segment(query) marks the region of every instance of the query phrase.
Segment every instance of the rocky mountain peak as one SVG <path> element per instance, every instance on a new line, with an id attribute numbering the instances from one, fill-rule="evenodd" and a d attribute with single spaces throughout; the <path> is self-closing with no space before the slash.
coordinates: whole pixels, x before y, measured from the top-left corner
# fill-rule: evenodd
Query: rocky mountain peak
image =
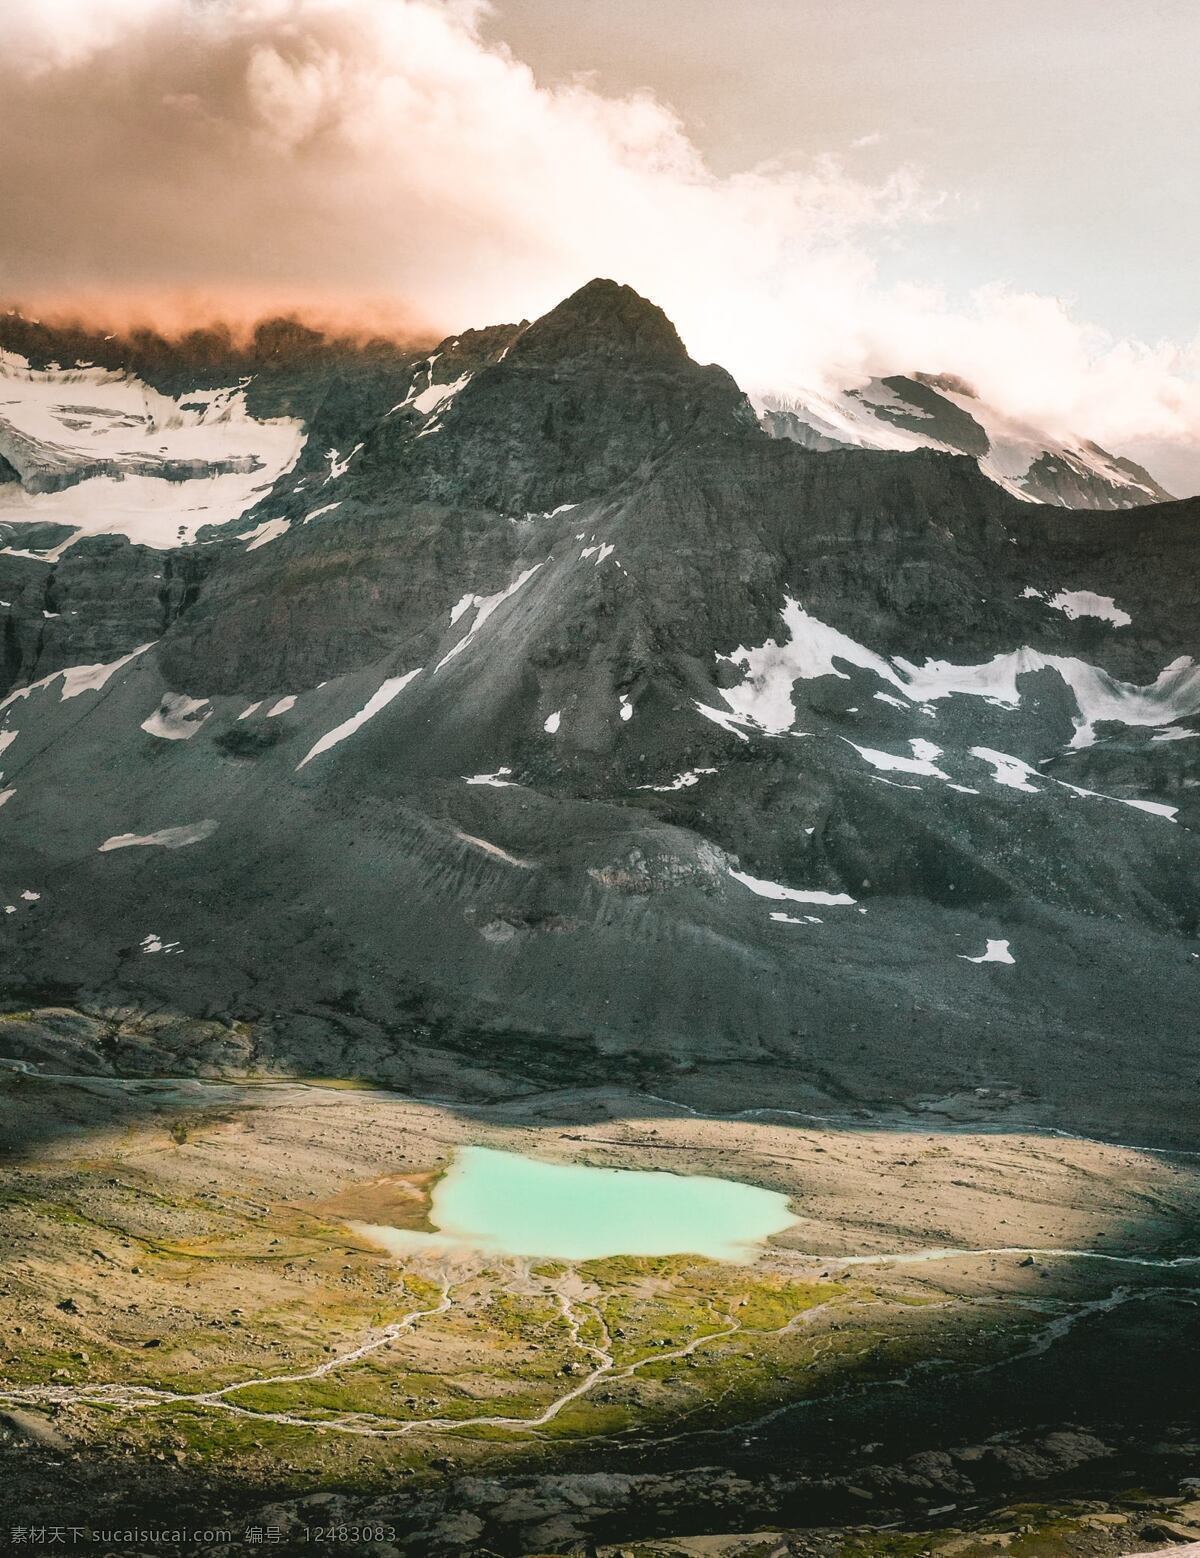
<path id="1" fill-rule="evenodd" d="M 624 287 L 597 281 L 532 325 L 491 326 L 388 361 L 303 356 L 316 343 L 283 327 L 275 341 L 304 358 L 202 389 L 210 369 L 168 358 L 156 379 L 77 364 L 59 339 L 52 372 L 7 363 L 4 418 L 21 436 L 23 485 L 0 484 L 2 994 L 23 1011 L 33 990 L 84 991 L 96 1007 L 264 1023 L 256 1053 L 298 1075 L 330 1064 L 376 1076 L 390 1055 L 402 1079 L 420 1049 L 554 1079 L 570 1064 L 639 1086 L 682 1056 L 731 1109 L 756 1106 L 761 1056 L 833 1101 L 973 1096 L 987 1065 L 1069 1131 L 1100 1121 L 1119 1140 L 1178 1111 L 1188 1058 L 1160 1038 L 1193 1031 L 1200 833 L 1200 684 L 1195 503 L 1072 515 L 1061 504 L 1078 492 L 1128 503 L 1138 491 L 1097 449 L 1048 440 L 966 393 L 894 374 L 777 413 L 828 444 L 812 453 L 765 435 L 731 376 L 689 360 L 662 314 Z M 989 439 L 981 457 L 960 448 L 976 424 Z"/>
<path id="2" fill-rule="evenodd" d="M 628 286 L 599 277 L 587 283 L 528 328 L 513 348 L 514 359 L 545 364 L 558 360 L 583 357 L 659 366 L 688 364 L 688 354 L 673 324 L 662 310 Z"/>
<path id="3" fill-rule="evenodd" d="M 851 448 L 908 452 L 923 448 L 971 456 L 989 479 L 1025 501 L 1075 509 L 1115 510 L 1171 500 L 1170 495 L 1143 467 L 1084 438 L 1064 438 L 982 400 L 974 387 L 956 375 L 917 372 L 873 378 L 837 389 L 762 398 L 762 424 L 769 433 L 820 453 Z"/>
<path id="4" fill-rule="evenodd" d="M 971 383 L 958 375 L 950 373 L 942 373 L 938 374 L 916 371 L 911 376 L 913 380 L 935 390 L 957 394 L 970 399 L 979 399 L 978 393 Z"/>
<path id="5" fill-rule="evenodd" d="M 449 338 L 418 366 L 408 395 L 367 441 L 362 462 L 364 478 L 390 491 L 444 503 L 477 505 L 510 513 L 547 512 L 606 491 L 681 440 L 760 435 L 753 409 L 725 369 L 694 363 L 665 313 L 627 286 L 597 278 L 528 326 L 504 326 Z"/>

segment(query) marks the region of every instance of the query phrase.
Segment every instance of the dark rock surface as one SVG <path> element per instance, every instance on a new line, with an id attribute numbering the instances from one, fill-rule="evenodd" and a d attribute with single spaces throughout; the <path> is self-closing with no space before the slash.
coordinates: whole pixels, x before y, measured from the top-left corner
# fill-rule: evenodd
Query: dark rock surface
<path id="1" fill-rule="evenodd" d="M 259 1066 L 336 1069 L 337 1032 L 353 1030 L 361 1070 L 426 1043 L 520 1080 L 720 1071 L 733 1108 L 804 1094 L 863 1108 L 1002 1081 L 1043 1102 L 1062 1126 L 1195 1144 L 1197 1122 L 1175 1106 L 1196 1087 L 1198 684 L 1189 664 L 1200 636 L 1195 501 L 1084 515 L 1024 503 L 984 478 L 969 454 L 816 452 L 767 436 L 729 375 L 691 362 L 662 312 L 616 283 L 594 282 L 539 321 L 454 336 L 431 354 L 260 335 L 254 391 L 263 415 L 302 415 L 310 434 L 298 465 L 243 519 L 170 552 L 96 536 L 47 561 L 0 553 L 5 687 L 0 949 L 9 998 L 139 1009 L 193 1024 L 249 1024 Z M 129 360 L 164 383 L 228 381 L 230 355 L 208 340 Z M 185 848 L 99 846 L 207 820 L 216 830 Z M 23 689 L 64 668 L 109 663 L 153 644 L 96 684 Z M 1053 607 L 1059 590 L 1113 598 L 1129 625 Z M 926 662 L 994 670 L 966 691 L 933 691 Z M 855 900 L 831 904 L 757 892 L 732 875 Z M 1014 963 L 974 963 L 991 940 L 1008 942 Z M 282 532 L 247 549 L 248 533 L 269 520 Z"/>

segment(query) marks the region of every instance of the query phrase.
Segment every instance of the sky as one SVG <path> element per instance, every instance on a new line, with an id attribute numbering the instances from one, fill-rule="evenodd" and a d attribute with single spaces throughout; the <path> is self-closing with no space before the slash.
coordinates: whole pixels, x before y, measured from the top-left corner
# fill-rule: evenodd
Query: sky
<path id="1" fill-rule="evenodd" d="M 621 92 L 649 85 L 676 108 L 712 168 L 726 174 L 770 160 L 841 154 L 859 174 L 880 177 L 900 162 L 919 166 L 928 184 L 949 196 L 940 224 L 909 239 L 912 275 L 926 268 L 960 292 L 988 281 L 1062 294 L 1117 332 L 1184 337 L 1200 328 L 1193 258 L 1200 241 L 1200 112 L 1194 107 L 1196 62 L 1200 55 L 1200 9 L 1190 0 L 860 0 L 751 0 L 733 5 L 705 0 L 505 0 L 485 26 L 485 37 L 506 40 L 546 85 L 588 71 L 603 90 Z"/>
<path id="2" fill-rule="evenodd" d="M 298 308 L 320 319 L 425 336 L 539 313 L 597 273 L 627 282 L 666 308 L 695 356 L 724 363 L 751 393 L 790 393 L 916 369 L 960 374 L 1003 410 L 1143 458 L 1175 492 L 1200 492 L 1200 316 L 1192 271 L 1200 232 L 1200 119 L 1192 75 L 1200 49 L 1200 8 L 1185 0 L 699 0 L 53 0 L 3 0 L 0 17 L 0 295 L 29 310 L 172 325 Z"/>

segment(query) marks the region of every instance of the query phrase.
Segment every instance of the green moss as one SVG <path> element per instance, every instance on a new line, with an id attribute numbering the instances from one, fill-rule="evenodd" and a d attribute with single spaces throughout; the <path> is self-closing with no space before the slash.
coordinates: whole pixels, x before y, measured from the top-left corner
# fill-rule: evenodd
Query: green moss
<path id="1" fill-rule="evenodd" d="M 577 1268 L 581 1276 L 602 1286 L 609 1287 L 643 1280 L 649 1278 L 668 1279 L 680 1275 L 696 1264 L 695 1257 L 685 1256 L 615 1256 L 581 1263 Z"/>
<path id="2" fill-rule="evenodd" d="M 844 1285 L 831 1283 L 799 1283 L 780 1280 L 758 1282 L 749 1287 L 736 1302 L 735 1317 L 743 1329 L 757 1331 L 775 1331 L 786 1325 L 799 1314 L 845 1299 L 847 1291 Z"/>
<path id="3" fill-rule="evenodd" d="M 592 1437 L 623 1432 L 638 1425 L 638 1416 L 634 1407 L 623 1403 L 600 1403 L 584 1397 L 570 1404 L 537 1431 L 542 1435 L 551 1438 Z"/>
<path id="4" fill-rule="evenodd" d="M 400 1280 L 403 1291 L 413 1299 L 429 1307 L 435 1307 L 440 1301 L 443 1292 L 439 1283 L 416 1274 L 405 1272 Z"/>
<path id="5" fill-rule="evenodd" d="M 62 1226 L 95 1227 L 96 1223 L 68 1202 L 47 1201 L 28 1202 L 31 1211 L 41 1218 Z"/>
<path id="6" fill-rule="evenodd" d="M 154 1417 L 155 1438 L 161 1437 L 207 1463 L 218 1464 L 260 1456 L 268 1461 L 272 1478 L 278 1477 L 282 1485 L 305 1486 L 315 1472 L 319 1472 L 325 1445 L 309 1429 L 256 1421 L 189 1407 L 162 1408 Z"/>
<path id="7" fill-rule="evenodd" d="M 558 1306 L 547 1297 L 496 1292 L 482 1310 L 488 1324 L 506 1335 L 543 1340 L 547 1331 L 556 1325 L 564 1323 Z"/>
<path id="8" fill-rule="evenodd" d="M 400 1423 L 436 1417 L 469 1422 L 472 1418 L 494 1416 L 537 1417 L 553 1399 L 555 1393 L 548 1380 L 541 1391 L 527 1381 L 511 1382 L 514 1388 L 481 1398 L 462 1389 L 453 1379 L 430 1374 L 393 1372 L 372 1377 L 357 1367 L 345 1375 L 335 1372 L 318 1380 L 248 1387 L 236 1393 L 236 1404 L 251 1411 L 265 1413 L 279 1412 L 318 1418 L 322 1415 L 365 1412 Z"/>

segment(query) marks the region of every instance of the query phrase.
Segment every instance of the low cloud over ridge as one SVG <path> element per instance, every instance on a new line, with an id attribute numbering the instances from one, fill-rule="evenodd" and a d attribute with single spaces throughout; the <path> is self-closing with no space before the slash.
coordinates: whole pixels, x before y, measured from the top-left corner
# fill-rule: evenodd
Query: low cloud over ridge
<path id="1" fill-rule="evenodd" d="M 117 322 L 179 323 L 217 314 L 236 321 L 294 307 L 340 322 L 435 333 L 540 312 L 595 273 L 626 280 L 667 309 L 696 357 L 723 362 L 750 391 L 781 391 L 910 367 L 961 374 L 1002 409 L 1121 447 L 1158 440 L 1182 449 L 1200 442 L 1200 345 L 1112 340 L 1056 299 L 987 288 L 960 308 L 929 287 L 885 287 L 872 258 L 914 224 L 938 219 L 943 199 L 907 167 L 871 184 L 830 159 L 802 169 L 762 168 L 723 178 L 711 173 L 675 115 L 650 95 L 615 99 L 585 81 L 548 89 L 512 54 L 482 39 L 474 0 L 10 0 L 0 10 L 0 155 L 5 172 L 5 221 L 0 232 L 0 293 L 41 309 L 86 308 Z"/>

